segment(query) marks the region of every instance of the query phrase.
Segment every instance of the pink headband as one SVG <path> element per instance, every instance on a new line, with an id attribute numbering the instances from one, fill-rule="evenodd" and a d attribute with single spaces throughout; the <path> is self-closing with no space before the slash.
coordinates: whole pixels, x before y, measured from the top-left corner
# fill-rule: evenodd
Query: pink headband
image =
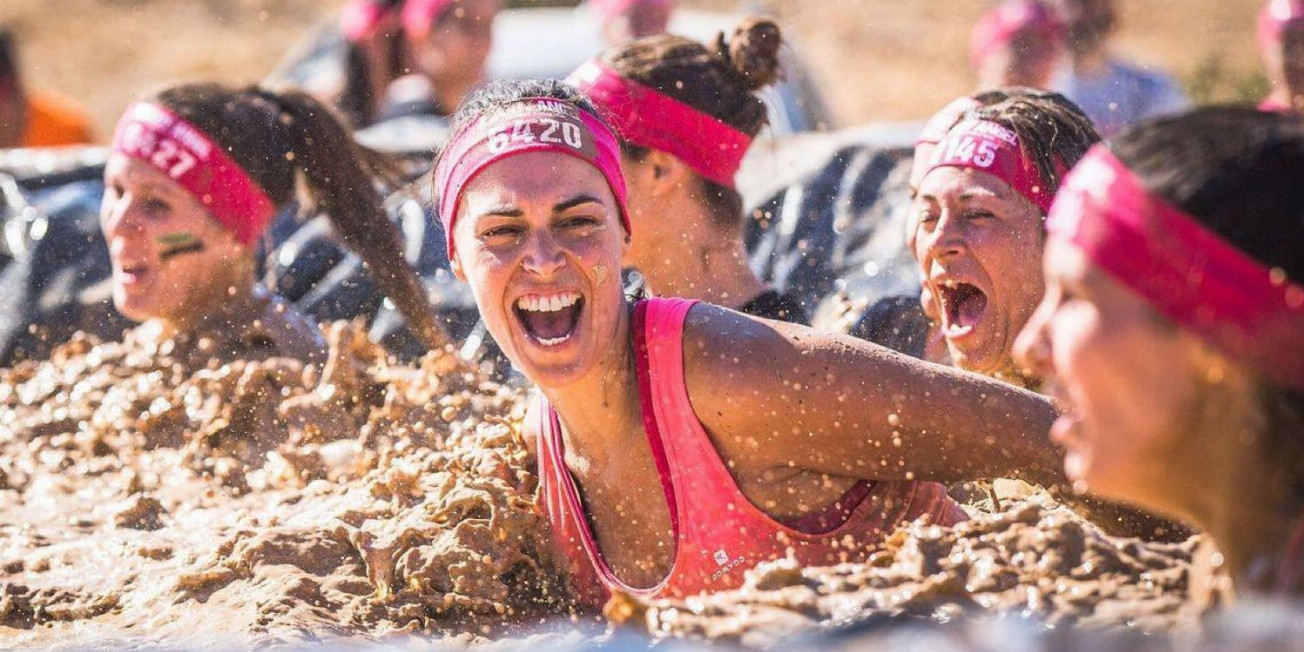
<path id="1" fill-rule="evenodd" d="M 589 61 L 577 68 L 566 80 L 589 96 L 624 140 L 634 145 L 663 151 L 674 155 L 703 177 L 730 189 L 735 186 L 734 178 L 752 139 L 731 126 L 688 105 L 642 85 L 626 79 L 613 70 L 596 61 Z"/>
<path id="2" fill-rule="evenodd" d="M 113 151 L 144 161 L 166 174 L 200 202 L 215 219 L 233 233 L 241 243 L 247 245 L 259 238 L 275 212 L 275 206 L 262 188 L 215 142 L 193 125 L 161 106 L 147 102 L 139 102 L 129 107 L 117 125 L 112 145 Z"/>
<path id="3" fill-rule="evenodd" d="M 1045 213 L 1049 210 L 1053 197 L 1035 164 L 1025 153 L 1015 132 L 994 122 L 970 119 L 956 125 L 934 149 L 927 173 L 942 167 L 955 167 L 971 169 L 989 173 L 999 178 Z"/>
<path id="4" fill-rule="evenodd" d="M 366 40 L 375 34 L 383 18 L 388 14 L 395 11 L 395 8 L 385 8 L 374 0 L 353 0 L 342 8 L 340 16 L 340 28 L 343 35 L 349 42 L 358 43 Z"/>
<path id="5" fill-rule="evenodd" d="M 1058 42 L 1066 39 L 1066 28 L 1058 15 L 1048 5 L 1036 0 L 1008 0 L 981 17 L 971 33 L 970 46 L 970 60 L 974 69 L 979 69 L 989 56 L 999 48 L 1007 44 L 1019 33 L 1028 29 L 1040 31 Z"/>
<path id="6" fill-rule="evenodd" d="M 1304 20 L 1304 1 L 1298 0 L 1270 0 L 1259 13 L 1257 34 L 1260 47 L 1265 50 L 1274 48 L 1278 46 L 1284 32 L 1289 26 Z"/>
<path id="7" fill-rule="evenodd" d="M 627 192 L 620 166 L 620 149 L 616 137 L 599 119 L 562 100 L 535 97 L 518 100 L 503 110 L 476 119 L 455 133 L 447 145 L 434 172 L 434 185 L 440 191 L 439 216 L 444 224 L 449 259 L 454 257 L 453 237 L 459 201 L 464 188 L 480 172 L 493 163 L 520 154 L 531 152 L 558 152 L 582 159 L 602 173 L 616 198 L 623 227 L 627 233 L 632 233 L 626 207 Z"/>
<path id="8" fill-rule="evenodd" d="M 608 18 L 616 16 L 637 5 L 645 5 L 659 7 L 667 7 L 673 4 L 674 0 L 589 0 L 589 4 L 593 9 L 597 13 L 601 16 Z"/>
<path id="9" fill-rule="evenodd" d="M 1077 246 L 1091 261 L 1136 292 L 1159 311 L 1229 355 L 1254 368 L 1277 383 L 1304 392 L 1304 289 L 1279 271 L 1270 270 L 1182 212 L 1149 193 L 1138 180 L 1106 147 L 1095 146 L 1068 176 L 1047 222 L 1048 232 Z"/>
<path id="10" fill-rule="evenodd" d="M 401 23 L 406 34 L 411 38 L 421 37 L 428 34 L 436 20 L 458 0 L 404 0 L 401 18 Z"/>
<path id="11" fill-rule="evenodd" d="M 947 133 L 967 111 L 981 106 L 977 99 L 969 96 L 962 96 L 950 102 L 928 120 L 915 142 L 916 146 L 923 144 L 931 144 L 936 145 L 944 139 Z"/>

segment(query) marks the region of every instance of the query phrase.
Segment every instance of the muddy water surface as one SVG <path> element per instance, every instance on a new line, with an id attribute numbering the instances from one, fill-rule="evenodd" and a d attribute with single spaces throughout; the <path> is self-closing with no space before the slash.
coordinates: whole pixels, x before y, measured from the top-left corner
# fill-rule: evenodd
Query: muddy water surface
<path id="1" fill-rule="evenodd" d="M 203 341 L 158 349 L 130 339 L 118 345 L 75 340 L 45 363 L 29 363 L 0 373 L 0 646 L 126 646 L 245 647 L 276 642 L 354 641 L 473 643 L 526 636 L 547 620 L 555 632 L 592 619 L 574 617 L 549 549 L 546 524 L 533 507 L 533 461 L 520 436 L 523 396 L 444 355 L 430 355 L 414 367 L 391 363 L 353 327 L 337 325 L 330 331 L 331 353 L 324 370 L 277 358 L 210 362 Z M 999 483 L 968 508 L 976 518 L 951 530 L 919 523 L 900 531 L 866 564 L 804 569 L 782 560 L 755 569 L 742 590 L 680 602 L 612 601 L 607 615 L 637 636 L 767 646 L 789 637 L 872 620 L 946 622 L 992 614 L 1030 615 L 1039 626 L 1109 628 L 1164 633 L 1182 621 L 1192 544 L 1150 544 L 1108 537 L 1040 492 L 1019 483 Z"/>

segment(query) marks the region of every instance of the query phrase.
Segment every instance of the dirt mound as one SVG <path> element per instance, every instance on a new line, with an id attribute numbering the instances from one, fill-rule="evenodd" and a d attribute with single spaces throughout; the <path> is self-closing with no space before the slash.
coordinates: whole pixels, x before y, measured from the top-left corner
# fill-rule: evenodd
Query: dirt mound
<path id="1" fill-rule="evenodd" d="M 887 617 L 900 625 L 913 620 L 943 622 L 1017 613 L 1053 628 L 1072 625 L 1096 630 L 1128 628 L 1150 633 L 1166 633 L 1181 621 L 1186 603 L 1189 562 L 1196 538 L 1181 544 L 1160 544 L 1108 537 L 1042 492 L 1029 492 L 1010 483 L 1018 492 L 996 513 L 973 509 L 975 518 L 950 529 L 918 523 L 900 530 L 864 564 L 847 564 L 824 568 L 803 568 L 788 559 L 763 564 L 749 573 L 741 590 L 681 601 L 641 602 L 625 597 L 615 599 L 606 607 L 609 618 L 658 638 L 686 638 L 736 642 L 762 648 L 795 636 Z"/>
<path id="2" fill-rule="evenodd" d="M 373 639 L 404 631 L 436 636 L 503 636 L 547 614 L 566 613 L 568 604 L 549 561 L 546 524 L 533 507 L 533 462 L 519 435 L 520 396 L 445 354 L 431 354 L 413 368 L 394 365 L 353 326 L 339 324 L 330 329 L 331 359 L 321 371 L 285 359 L 241 360 L 219 365 L 196 356 L 152 349 L 130 338 L 121 344 L 99 344 L 82 338 L 60 349 L 50 362 L 23 364 L 0 377 L 0 626 L 17 630 L 9 639 L 21 645 L 81 645 L 111 641 L 181 645 L 218 640 L 237 645 L 343 637 Z"/>

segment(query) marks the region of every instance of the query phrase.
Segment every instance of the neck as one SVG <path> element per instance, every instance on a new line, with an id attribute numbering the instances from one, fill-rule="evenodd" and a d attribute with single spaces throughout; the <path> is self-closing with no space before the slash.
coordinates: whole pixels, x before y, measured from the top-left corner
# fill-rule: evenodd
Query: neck
<path id="1" fill-rule="evenodd" d="M 658 247 L 651 260 L 641 261 L 638 267 L 647 280 L 648 286 L 655 294 L 699 300 L 736 310 L 768 288 L 757 276 L 748 265 L 747 253 L 740 238 L 733 235 L 720 235 L 709 228 L 697 227 L 683 229 L 683 237 L 663 247 Z M 677 209 L 671 207 L 666 214 L 684 215 L 684 224 L 709 225 L 713 218 L 699 202 L 689 199 L 682 208 L 683 212 L 669 212 Z"/>
<path id="2" fill-rule="evenodd" d="M 161 335 L 169 338 L 186 333 L 199 333 L 207 331 L 228 332 L 249 324 L 255 319 L 262 302 L 266 300 L 266 293 L 257 289 L 255 285 L 252 258 L 243 259 L 228 269 L 225 280 L 214 279 L 203 292 L 191 297 L 189 310 L 170 317 L 159 319 Z"/>
<path id="3" fill-rule="evenodd" d="M 561 388 L 540 388 L 543 393 L 556 410 L 564 426 L 564 437 L 568 456 L 600 465 L 606 460 L 626 454 L 629 448 L 625 443 L 627 436 L 635 436 L 642 432 L 639 394 L 631 336 L 631 308 L 626 304 L 623 308 L 608 351 L 590 373 L 575 382 Z"/>
<path id="4" fill-rule="evenodd" d="M 1289 474 L 1295 470 L 1281 471 L 1279 461 L 1264 459 L 1262 442 L 1263 418 L 1250 393 L 1241 397 L 1236 406 L 1222 405 L 1199 411 L 1199 429 L 1217 439 L 1217 444 L 1204 446 L 1204 455 L 1195 454 L 1183 468 L 1202 468 L 1202 473 L 1188 475 L 1183 487 L 1174 487 L 1174 493 L 1185 494 L 1185 511 L 1215 542 L 1235 592 L 1270 589 L 1280 569 L 1278 563 L 1302 507 L 1291 497 Z"/>

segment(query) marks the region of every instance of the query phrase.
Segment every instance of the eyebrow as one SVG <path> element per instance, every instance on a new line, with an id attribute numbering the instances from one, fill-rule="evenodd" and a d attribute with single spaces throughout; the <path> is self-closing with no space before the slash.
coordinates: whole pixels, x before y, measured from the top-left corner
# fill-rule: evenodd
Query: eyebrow
<path id="1" fill-rule="evenodd" d="M 553 210 L 554 213 L 560 213 L 584 204 L 591 203 L 602 204 L 601 200 L 591 195 L 580 195 L 554 205 Z"/>
<path id="2" fill-rule="evenodd" d="M 555 204 L 552 208 L 552 213 L 561 213 L 584 204 L 593 203 L 602 204 L 601 200 L 594 196 L 585 194 L 577 196 Z M 524 211 L 518 207 L 506 204 L 489 207 L 478 214 L 482 217 L 490 216 L 520 218 L 525 215 Z"/>

